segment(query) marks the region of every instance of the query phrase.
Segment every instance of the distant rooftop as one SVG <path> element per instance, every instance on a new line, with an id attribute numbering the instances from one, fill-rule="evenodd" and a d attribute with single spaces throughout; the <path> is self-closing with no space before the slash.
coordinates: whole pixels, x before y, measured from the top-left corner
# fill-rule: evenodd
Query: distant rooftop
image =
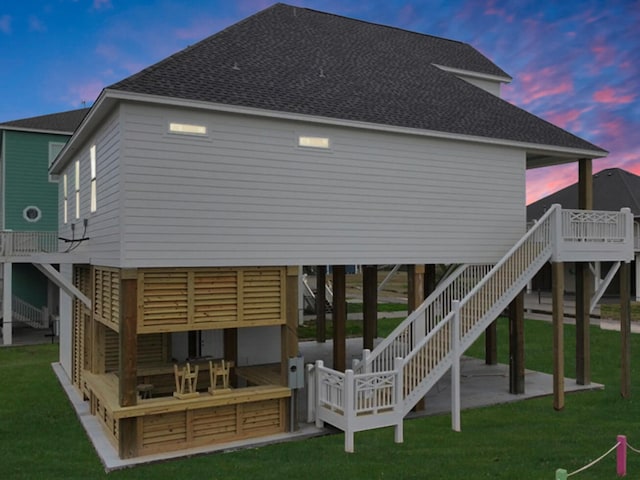
<path id="1" fill-rule="evenodd" d="M 618 168 L 609 168 L 601 171 L 593 175 L 593 210 L 617 211 L 626 207 L 630 208 L 634 216 L 640 216 L 640 176 Z M 540 218 L 548 208 L 557 203 L 568 209 L 578 209 L 578 184 L 577 182 L 531 204 L 527 208 L 527 220 L 531 221 Z"/>
<path id="2" fill-rule="evenodd" d="M 14 130 L 38 131 L 49 132 L 62 133 L 71 135 L 78 127 L 90 109 L 87 108 L 80 109 L 45 115 L 16 120 L 0 123 L 0 130 L 8 127 Z"/>

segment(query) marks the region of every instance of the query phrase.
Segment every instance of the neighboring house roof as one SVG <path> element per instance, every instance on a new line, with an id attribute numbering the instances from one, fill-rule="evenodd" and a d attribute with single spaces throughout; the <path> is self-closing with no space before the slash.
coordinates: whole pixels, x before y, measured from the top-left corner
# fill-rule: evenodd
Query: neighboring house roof
<path id="1" fill-rule="evenodd" d="M 16 120 L 0 123 L 0 130 L 16 130 L 66 134 L 70 135 L 75 131 L 91 108 L 80 109 L 45 115 Z"/>
<path id="2" fill-rule="evenodd" d="M 640 176 L 618 168 L 609 168 L 601 171 L 593 175 L 593 210 L 617 211 L 626 207 L 630 208 L 635 217 L 640 215 Z M 557 203 L 568 209 L 578 209 L 578 182 L 526 206 L 527 208 L 527 220 L 529 221 L 540 218 L 548 208 Z"/>
<path id="3" fill-rule="evenodd" d="M 468 44 L 283 4 L 276 4 L 152 66 L 107 88 L 111 90 L 333 118 L 425 130 L 587 150 L 603 156 L 605 151 L 433 65 L 490 75 L 508 81 L 508 75 Z"/>

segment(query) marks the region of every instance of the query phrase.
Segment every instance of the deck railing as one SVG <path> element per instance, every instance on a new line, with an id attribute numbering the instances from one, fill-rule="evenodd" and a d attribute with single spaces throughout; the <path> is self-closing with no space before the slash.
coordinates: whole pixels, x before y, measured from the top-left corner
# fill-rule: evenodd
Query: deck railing
<path id="1" fill-rule="evenodd" d="M 354 368 L 358 373 L 348 370 L 345 374 L 324 367 L 321 362 L 314 368 L 316 405 L 315 410 L 316 419 L 320 424 L 325 421 L 345 431 L 345 450 L 352 451 L 353 431 L 395 424 L 399 407 L 405 415 L 451 367 L 452 375 L 452 419 L 454 429 L 459 429 L 459 357 L 523 289 L 536 272 L 549 260 L 564 261 L 574 253 L 566 245 L 573 244 L 581 261 L 607 256 L 620 260 L 632 257 L 633 237 L 632 217 L 627 208 L 619 212 L 563 211 L 559 205 L 553 205 L 495 266 L 462 266 L 438 287 L 434 293 L 371 352 L 365 351 L 362 360 Z M 361 385 L 384 385 L 390 372 L 397 376 L 395 396 L 402 405 L 384 404 L 383 411 L 393 412 L 396 416 L 386 417 L 380 412 L 379 403 L 368 406 L 367 415 L 360 414 L 354 399 L 369 398 L 377 393 L 365 392 L 359 397 L 356 379 L 361 375 L 368 380 Z M 385 399 L 392 398 L 386 393 Z"/>
<path id="2" fill-rule="evenodd" d="M 402 404 L 403 380 L 401 359 L 396 359 L 394 370 L 371 373 L 355 374 L 351 369 L 343 373 L 323 366 L 323 361 L 317 361 L 313 373 L 315 384 L 315 423 L 320 428 L 325 421 L 345 431 L 345 451 L 352 452 L 354 448 L 354 432 L 389 426 L 395 426 L 395 442 L 402 443 L 402 422 L 404 415 Z"/>
<path id="3" fill-rule="evenodd" d="M 36 253 L 51 253 L 58 252 L 58 236 L 57 232 L 26 232 L 2 231 L 0 234 L 0 256 L 10 257 L 11 256 L 27 256 Z"/>
<path id="4" fill-rule="evenodd" d="M 640 251 L 640 222 L 636 221 L 635 220 L 633 224 L 634 232 L 634 250 L 636 251 Z"/>

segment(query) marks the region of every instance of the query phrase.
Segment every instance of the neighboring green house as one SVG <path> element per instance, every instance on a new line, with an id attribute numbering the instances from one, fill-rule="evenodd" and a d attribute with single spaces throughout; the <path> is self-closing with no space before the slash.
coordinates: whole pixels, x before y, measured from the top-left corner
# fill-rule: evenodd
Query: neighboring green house
<path id="1" fill-rule="evenodd" d="M 90 109 L 84 108 L 76 110 L 0 123 L 0 226 L 3 232 L 58 232 L 58 184 L 48 173 L 49 166 Z M 3 344 L 12 344 L 12 327 L 21 323 L 36 327 L 48 327 L 50 314 L 58 314 L 58 288 L 30 263 L 12 263 L 5 243 L 2 247 L 2 280 L 12 278 L 5 287 L 3 280 L 2 299 L 3 305 L 11 302 L 12 322 L 11 328 L 4 321 Z M 3 236 L 5 242 L 30 242 L 34 237 L 19 234 L 11 237 Z"/>

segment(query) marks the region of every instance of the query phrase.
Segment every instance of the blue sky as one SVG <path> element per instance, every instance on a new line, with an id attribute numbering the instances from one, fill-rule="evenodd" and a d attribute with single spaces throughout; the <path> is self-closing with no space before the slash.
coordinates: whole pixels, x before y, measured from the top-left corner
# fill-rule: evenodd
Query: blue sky
<path id="1" fill-rule="evenodd" d="M 287 3 L 471 43 L 515 79 L 502 90 L 505 99 L 610 151 L 608 158 L 594 162 L 594 171 L 616 166 L 640 174 L 640 66 L 640 0 L 368 0 L 291 0 Z M 267 0 L 147 0 L 24 0 L 3 2 L 0 6 L 0 49 L 2 53 L 0 122 L 67 110 L 91 104 L 103 88 L 274 3 Z M 576 181 L 578 167 L 571 165 L 529 171 L 527 178 L 527 200 L 532 201 Z"/>

